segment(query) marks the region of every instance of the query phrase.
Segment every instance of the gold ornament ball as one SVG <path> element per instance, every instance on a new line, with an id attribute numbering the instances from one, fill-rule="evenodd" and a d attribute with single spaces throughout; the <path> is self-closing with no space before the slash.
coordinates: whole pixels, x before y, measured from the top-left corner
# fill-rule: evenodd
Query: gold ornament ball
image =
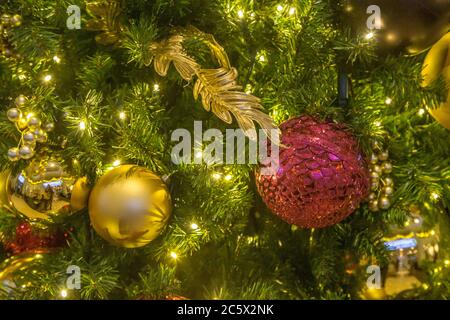
<path id="1" fill-rule="evenodd" d="M 384 173 L 391 173 L 393 168 L 392 164 L 389 162 L 384 162 L 382 165 L 382 169 Z"/>
<path id="2" fill-rule="evenodd" d="M 32 251 L 13 256 L 3 261 L 0 265 L 0 285 L 5 282 L 10 284 L 14 284 L 14 272 L 28 269 L 38 260 L 42 259 L 47 252 L 46 250 L 34 250 Z"/>
<path id="3" fill-rule="evenodd" d="M 29 118 L 27 124 L 29 128 L 34 129 L 39 128 L 41 124 L 41 123 L 40 119 L 34 116 L 33 116 Z"/>
<path id="4" fill-rule="evenodd" d="M 7 111 L 7 117 L 10 121 L 15 122 L 19 121 L 19 118 L 20 120 L 22 114 L 20 110 L 16 108 L 12 108 Z"/>
<path id="5" fill-rule="evenodd" d="M 23 106 L 26 102 L 27 100 L 25 96 L 23 95 L 19 95 L 15 100 L 15 104 L 19 107 Z"/>
<path id="6" fill-rule="evenodd" d="M 7 190 L 9 189 L 7 187 L 10 174 L 10 170 L 6 170 L 0 173 L 0 207 L 2 207 L 9 204 L 8 194 Z"/>
<path id="7" fill-rule="evenodd" d="M 35 145 L 36 142 L 36 138 L 33 132 L 29 131 L 28 131 L 23 134 L 23 143 L 26 145 L 31 146 Z"/>
<path id="8" fill-rule="evenodd" d="M 383 288 L 378 289 L 374 288 L 368 288 L 362 292 L 362 299 L 365 300 L 384 300 L 388 297 L 387 296 L 385 289 Z"/>
<path id="9" fill-rule="evenodd" d="M 9 149 L 7 155 L 10 161 L 16 161 L 20 160 L 20 158 L 19 149 L 16 147 Z"/>
<path id="10" fill-rule="evenodd" d="M 75 183 L 72 189 L 72 193 L 70 201 L 71 203 L 71 207 L 74 211 L 78 211 L 83 209 L 88 206 L 87 205 L 89 197 L 90 189 L 87 182 L 87 177 L 82 177 L 84 178 L 79 178 Z"/>
<path id="11" fill-rule="evenodd" d="M 388 160 L 389 156 L 389 155 L 388 151 L 383 151 L 385 152 L 381 152 L 378 156 L 378 158 L 380 161 L 384 161 Z"/>
<path id="12" fill-rule="evenodd" d="M 389 208 L 391 204 L 389 198 L 387 197 L 381 197 L 379 201 L 379 205 L 381 209 L 385 209 L 384 210 Z"/>
<path id="13" fill-rule="evenodd" d="M 18 14 L 16 14 L 11 17 L 10 21 L 12 25 L 17 27 L 21 25 L 22 21 L 22 17 Z"/>
<path id="14" fill-rule="evenodd" d="M 48 137 L 46 132 L 45 132 L 41 129 L 36 129 L 35 132 L 35 134 L 37 134 L 36 138 L 39 143 L 45 143 L 47 141 Z"/>
<path id="15" fill-rule="evenodd" d="M 74 187 L 77 178 L 67 173 L 63 165 L 59 162 L 49 157 L 41 157 L 32 160 L 30 164 L 16 176 L 11 176 L 8 183 L 8 193 L 10 202 L 15 209 L 22 214 L 31 219 L 48 219 L 52 216 L 56 216 L 74 213 L 84 206 L 79 201 L 73 206 L 72 199 L 80 199 L 78 193 L 80 190 Z M 85 200 L 84 207 L 87 205 Z"/>
<path id="16" fill-rule="evenodd" d="M 369 210 L 373 211 L 375 212 L 379 210 L 378 201 L 379 200 L 375 199 L 369 202 Z"/>
<path id="17" fill-rule="evenodd" d="M 19 150 L 19 154 L 21 158 L 26 160 L 32 158 L 34 155 L 34 150 L 30 146 L 24 145 L 22 146 L 21 146 Z"/>
<path id="18" fill-rule="evenodd" d="M 89 198 L 89 212 L 91 223 L 96 232 L 104 239 L 113 244 L 121 247 L 132 248 L 144 246 L 156 238 L 167 224 L 172 210 L 171 198 L 167 187 L 158 175 L 145 168 L 133 165 L 122 165 L 108 172 L 100 178 L 94 187 Z"/>
<path id="19" fill-rule="evenodd" d="M 379 165 L 373 165 L 371 168 L 372 171 L 378 173 L 378 174 L 382 173 L 382 167 Z"/>
<path id="20" fill-rule="evenodd" d="M 431 85 L 441 77 L 445 80 L 448 89 L 450 86 L 450 32 L 446 33 L 439 41 L 435 43 L 427 55 L 423 64 L 422 75 L 422 86 L 427 87 Z M 437 108 L 428 108 L 429 113 L 444 127 L 448 130 L 450 130 L 450 89 L 447 92 L 447 100 L 439 105 Z"/>
<path id="21" fill-rule="evenodd" d="M 385 186 L 383 189 L 383 193 L 387 195 L 392 195 L 393 193 L 394 192 L 392 187 L 390 186 Z"/>
<path id="22" fill-rule="evenodd" d="M 54 123 L 49 123 L 45 124 L 45 131 L 50 132 L 52 132 L 53 131 L 55 127 Z"/>
<path id="23" fill-rule="evenodd" d="M 17 127 L 21 130 L 22 130 L 26 129 L 28 125 L 28 121 L 27 121 L 26 117 L 21 117 L 17 122 Z"/>
<path id="24" fill-rule="evenodd" d="M 370 174 L 371 178 L 374 180 L 378 180 L 380 177 L 379 173 L 378 173 L 374 171 L 373 170 Z"/>
<path id="25" fill-rule="evenodd" d="M 384 180 L 384 182 L 386 186 L 391 186 L 391 188 L 394 184 L 393 179 L 389 177 L 386 177 Z"/>

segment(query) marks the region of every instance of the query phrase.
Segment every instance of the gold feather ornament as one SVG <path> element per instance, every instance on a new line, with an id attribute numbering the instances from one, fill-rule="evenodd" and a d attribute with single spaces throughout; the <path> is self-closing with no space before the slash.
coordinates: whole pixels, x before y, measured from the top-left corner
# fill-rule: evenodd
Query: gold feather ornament
<path id="1" fill-rule="evenodd" d="M 225 50 L 220 46 L 212 35 L 205 33 L 191 26 L 184 28 L 176 28 L 173 35 L 166 39 L 151 43 L 148 47 L 150 55 L 144 59 L 144 65 L 148 66 L 153 62 L 155 70 L 160 76 L 166 76 L 172 63 L 183 80 L 190 81 L 195 77 L 197 78 L 194 88 L 194 95 L 197 100 L 201 96 L 202 105 L 207 111 L 211 111 L 224 122 L 231 124 L 233 115 L 244 132 L 249 138 L 255 140 L 257 136 L 255 122 L 259 124 L 268 137 L 272 137 L 271 130 L 279 130 L 271 118 L 263 112 L 260 99 L 250 94 L 242 92 L 242 87 L 237 84 L 236 80 L 238 75 L 236 69 L 231 66 Z M 87 4 L 87 11 L 94 18 L 88 21 L 88 29 L 100 31 L 96 38 L 97 42 L 104 45 L 113 45 L 120 44 L 123 31 L 120 21 L 121 7 L 119 0 L 109 1 L 103 0 Z M 187 39 L 195 39 L 208 46 L 212 55 L 219 63 L 219 69 L 203 69 L 195 60 L 187 54 L 183 47 L 183 42 Z"/>
<path id="2" fill-rule="evenodd" d="M 168 39 L 149 45 L 153 56 L 154 68 L 159 75 L 166 76 L 172 62 L 177 71 L 184 80 L 191 81 L 195 75 L 197 78 L 193 91 L 196 100 L 200 97 L 204 109 L 212 112 L 225 123 L 232 123 L 232 115 L 234 116 L 239 126 L 249 138 L 254 140 L 257 138 L 255 122 L 259 124 L 270 138 L 270 130 L 278 130 L 272 119 L 262 111 L 260 99 L 242 91 L 242 87 L 237 84 L 237 70 L 230 66 L 228 57 L 222 47 L 217 43 L 212 35 L 202 33 L 197 29 L 190 27 Z M 186 38 L 196 38 L 206 43 L 221 66 L 216 69 L 204 69 L 192 58 L 185 51 L 182 44 Z"/>
<path id="3" fill-rule="evenodd" d="M 190 81 L 195 74 L 200 70 L 200 66 L 191 58 L 185 53 L 182 44 L 184 38 L 180 35 L 176 35 L 157 43 L 150 44 L 150 49 L 154 55 L 154 68 L 157 73 L 162 76 L 166 76 L 171 63 L 172 63 L 182 78 L 187 81 Z"/>

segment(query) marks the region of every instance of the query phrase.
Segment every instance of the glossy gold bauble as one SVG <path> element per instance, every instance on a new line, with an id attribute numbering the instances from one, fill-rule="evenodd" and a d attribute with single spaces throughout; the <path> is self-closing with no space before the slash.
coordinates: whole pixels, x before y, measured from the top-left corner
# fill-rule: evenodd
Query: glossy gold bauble
<path id="1" fill-rule="evenodd" d="M 387 174 L 392 172 L 393 167 L 391 163 L 389 162 L 385 162 L 382 164 L 382 168 L 383 172 Z"/>
<path id="2" fill-rule="evenodd" d="M 387 297 L 385 289 L 383 288 L 378 289 L 374 288 L 368 288 L 361 293 L 361 296 L 363 300 L 385 300 Z"/>
<path id="3" fill-rule="evenodd" d="M 384 191 L 382 192 L 388 196 L 392 195 L 394 191 L 392 187 L 390 186 L 385 186 L 382 191 Z"/>
<path id="4" fill-rule="evenodd" d="M 448 87 L 450 88 L 450 32 L 449 32 L 433 46 L 427 55 L 424 62 L 422 72 L 422 86 L 427 87 L 431 85 L 441 76 L 443 77 L 446 82 Z M 427 111 L 443 126 L 450 131 L 450 89 L 449 89 L 446 101 L 436 108 L 431 108 Z"/>
<path id="5" fill-rule="evenodd" d="M 122 165 L 108 172 L 102 176 L 92 190 L 89 200 L 89 213 L 92 226 L 102 238 L 115 245 L 128 248 L 140 247 L 146 245 L 158 236 L 168 222 L 172 209 L 170 194 L 165 184 L 157 175 L 145 168 L 132 165 Z"/>
<path id="6" fill-rule="evenodd" d="M 22 114 L 20 110 L 16 108 L 11 108 L 7 110 L 7 117 L 10 121 L 15 122 L 16 122 L 20 119 Z"/>
<path id="7" fill-rule="evenodd" d="M 384 196 L 380 198 L 379 203 L 379 207 L 384 210 L 388 209 L 389 208 L 391 204 L 389 198 L 385 196 Z"/>
<path id="8" fill-rule="evenodd" d="M 74 188 L 77 178 L 67 173 L 65 169 L 60 162 L 48 157 L 39 159 L 35 159 L 23 170 L 18 175 L 10 177 L 8 184 L 9 201 L 16 210 L 30 219 L 48 219 L 52 216 L 56 216 L 64 214 L 70 214 L 83 208 L 79 200 L 81 197 L 79 188 Z M 72 199 L 76 199 L 76 203 L 72 203 Z M 86 206 L 86 199 L 84 206 Z"/>
<path id="9" fill-rule="evenodd" d="M 87 205 L 89 197 L 90 189 L 87 182 L 87 177 L 82 177 L 84 178 L 79 178 L 75 183 L 72 190 L 71 201 L 70 199 L 71 204 L 71 208 L 75 211 L 78 211 L 84 209 Z"/>
<path id="10" fill-rule="evenodd" d="M 8 182 L 10 174 L 9 170 L 6 170 L 0 173 L 0 208 L 4 206 L 9 204 L 8 191 Z"/>
<path id="11" fill-rule="evenodd" d="M 11 17 L 10 22 L 13 26 L 17 27 L 21 25 L 22 21 L 22 17 L 18 14 L 15 14 L 15 15 Z"/>
<path id="12" fill-rule="evenodd" d="M 41 120 L 38 118 L 33 116 L 29 118 L 27 124 L 30 129 L 35 129 L 39 128 L 41 124 Z"/>
<path id="13" fill-rule="evenodd" d="M 33 157 L 35 153 L 33 148 L 30 146 L 24 145 L 20 147 L 19 152 L 20 158 L 25 159 L 25 160 L 29 159 Z"/>
<path id="14" fill-rule="evenodd" d="M 26 129 L 28 125 L 28 121 L 26 117 L 21 117 L 17 122 L 17 127 L 21 130 L 22 130 Z"/>
<path id="15" fill-rule="evenodd" d="M 384 180 L 384 182 L 386 186 L 391 186 L 391 188 L 394 184 L 393 179 L 389 177 L 386 177 Z"/>
<path id="16" fill-rule="evenodd" d="M 10 161 L 16 161 L 20 160 L 19 148 L 15 147 L 8 149 L 7 155 Z"/>
<path id="17" fill-rule="evenodd" d="M 15 283 L 14 272 L 25 270 L 29 268 L 37 261 L 43 258 L 47 251 L 45 250 L 33 250 L 35 251 L 20 254 L 9 258 L 3 261 L 0 265 L 0 290 L 3 283 L 6 287 L 10 286 L 15 287 Z"/>
<path id="18" fill-rule="evenodd" d="M 30 131 L 28 131 L 24 133 L 22 137 L 23 138 L 23 142 L 25 145 L 32 146 L 36 144 L 36 136 Z"/>
<path id="19" fill-rule="evenodd" d="M 370 200 L 369 205 L 369 209 L 372 211 L 377 211 L 379 210 L 378 201 L 377 199 L 372 199 L 374 200 Z"/>
<path id="20" fill-rule="evenodd" d="M 25 96 L 23 95 L 19 95 L 15 100 L 15 104 L 19 107 L 23 106 L 26 102 L 27 100 Z"/>
<path id="21" fill-rule="evenodd" d="M 44 129 L 45 127 L 45 131 L 50 132 L 52 132 L 54 130 L 55 126 L 55 124 L 51 122 L 46 124 L 45 123 Z"/>
<path id="22" fill-rule="evenodd" d="M 378 155 L 378 159 L 381 161 L 385 161 L 389 159 L 389 155 L 388 151 L 384 151 L 382 152 Z"/>

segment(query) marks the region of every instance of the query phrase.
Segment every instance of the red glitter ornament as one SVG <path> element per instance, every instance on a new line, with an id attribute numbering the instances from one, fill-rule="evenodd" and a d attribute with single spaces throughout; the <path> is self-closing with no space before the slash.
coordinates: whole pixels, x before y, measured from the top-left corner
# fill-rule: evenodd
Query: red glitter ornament
<path id="1" fill-rule="evenodd" d="M 351 214 L 367 196 L 369 191 L 369 171 L 353 136 L 347 131 L 345 126 L 329 122 L 323 122 L 308 116 L 302 116 L 284 122 L 280 127 L 282 133 L 278 169 L 274 175 L 262 175 L 259 170 L 256 174 L 257 188 L 267 206 L 278 216 L 289 223 L 306 228 L 319 228 L 333 225 L 341 221 Z"/>
<path id="2" fill-rule="evenodd" d="M 61 247 L 65 242 L 68 237 L 68 233 L 63 233 L 59 231 L 53 234 L 48 234 L 48 232 L 36 232 L 28 222 L 24 222 L 19 224 L 16 228 L 16 233 L 15 238 L 11 241 L 6 243 L 5 249 L 13 255 L 17 255 L 22 253 L 29 252 L 34 250 Z"/>

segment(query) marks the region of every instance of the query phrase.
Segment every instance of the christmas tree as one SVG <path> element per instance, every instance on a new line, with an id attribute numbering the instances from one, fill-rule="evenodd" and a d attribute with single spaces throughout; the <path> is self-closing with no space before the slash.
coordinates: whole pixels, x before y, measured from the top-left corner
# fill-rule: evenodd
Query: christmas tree
<path id="1" fill-rule="evenodd" d="M 0 2 L 0 167 L 0 299 L 9 299 L 359 299 L 447 299 L 450 295 L 449 215 L 450 139 L 449 103 L 450 9 L 449 1 L 401 1 L 249 0 L 98 0 L 7 0 Z M 260 160 L 264 150 L 271 161 L 279 155 L 275 170 L 263 171 L 271 165 Z"/>

